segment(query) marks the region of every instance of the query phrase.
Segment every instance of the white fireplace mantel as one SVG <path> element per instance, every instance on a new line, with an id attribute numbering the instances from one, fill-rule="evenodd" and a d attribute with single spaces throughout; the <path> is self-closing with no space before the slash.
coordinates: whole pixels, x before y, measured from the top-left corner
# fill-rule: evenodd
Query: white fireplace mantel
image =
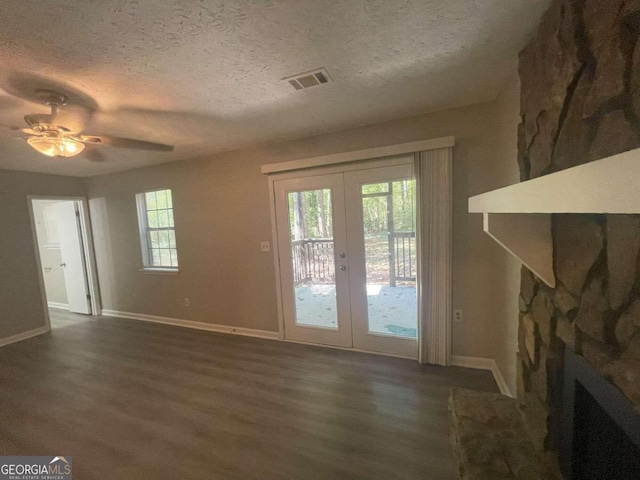
<path id="1" fill-rule="evenodd" d="M 518 259 L 549 286 L 555 287 L 555 278 L 553 270 L 553 247 L 551 233 L 551 214 L 556 213 L 640 214 L 640 148 L 627 152 L 482 194 L 469 198 L 469 213 L 483 213 L 484 231 Z"/>

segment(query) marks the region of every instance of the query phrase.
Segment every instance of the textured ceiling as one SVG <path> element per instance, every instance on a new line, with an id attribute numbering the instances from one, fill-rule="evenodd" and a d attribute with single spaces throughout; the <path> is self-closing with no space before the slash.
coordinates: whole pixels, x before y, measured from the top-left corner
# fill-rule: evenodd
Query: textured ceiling
<path id="1" fill-rule="evenodd" d="M 493 99 L 515 66 L 517 53 L 527 42 L 550 0 L 292 0 L 288 1 L 154 0 L 20 0 L 0 0 L 4 23 L 0 31 L 0 125 L 22 127 L 23 114 L 46 111 L 46 107 L 30 102 L 36 87 L 56 88 L 68 94 L 76 107 L 66 115 L 70 122 L 82 111 L 87 133 L 116 135 L 173 144 L 175 152 L 159 153 L 100 147 L 105 161 L 91 162 L 81 156 L 68 159 L 49 159 L 32 150 L 18 132 L 0 127 L 0 168 L 83 176 L 113 172 L 250 146 L 255 144 L 314 135 Z M 334 82 L 297 92 L 281 78 L 324 66 Z"/>

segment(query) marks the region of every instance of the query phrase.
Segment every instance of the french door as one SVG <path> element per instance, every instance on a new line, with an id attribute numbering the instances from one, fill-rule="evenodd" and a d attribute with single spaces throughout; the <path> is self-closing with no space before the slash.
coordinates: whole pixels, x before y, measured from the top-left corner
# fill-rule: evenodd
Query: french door
<path id="1" fill-rule="evenodd" d="M 366 168 L 344 172 L 275 180 L 274 187 L 284 331 L 285 339 L 412 357 L 417 355 L 416 246 L 415 237 L 415 185 L 411 163 L 385 167 Z"/>

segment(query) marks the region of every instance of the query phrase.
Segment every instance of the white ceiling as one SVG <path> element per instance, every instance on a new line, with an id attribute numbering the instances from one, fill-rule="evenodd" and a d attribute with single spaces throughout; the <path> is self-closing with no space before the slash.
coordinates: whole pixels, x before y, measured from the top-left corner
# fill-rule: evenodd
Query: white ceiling
<path id="1" fill-rule="evenodd" d="M 172 144 L 176 147 L 172 154 L 100 147 L 106 160 L 92 163 L 80 156 L 69 159 L 52 159 L 36 153 L 17 132 L 0 127 L 0 168 L 82 176 L 89 176 L 189 158 L 264 143 L 340 130 L 494 99 L 509 74 L 515 69 L 517 54 L 531 36 L 550 0 L 160 0 L 0 0 L 3 22 L 0 32 L 0 124 L 22 127 L 23 114 L 48 111 L 44 106 L 29 102 L 35 88 L 54 88 L 69 94 L 73 102 L 93 111 L 84 133 L 114 135 Z M 324 66 L 334 82 L 297 92 L 281 78 Z"/>

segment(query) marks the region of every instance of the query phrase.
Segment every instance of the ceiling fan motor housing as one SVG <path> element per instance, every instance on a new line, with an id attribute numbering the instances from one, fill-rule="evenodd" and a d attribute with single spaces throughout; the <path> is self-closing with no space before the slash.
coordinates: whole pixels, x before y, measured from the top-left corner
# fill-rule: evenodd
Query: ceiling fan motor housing
<path id="1" fill-rule="evenodd" d="M 44 89 L 40 89 L 36 91 L 37 97 L 41 100 L 43 104 L 50 106 L 63 106 L 67 105 L 68 100 L 67 96 L 54 91 Z"/>

